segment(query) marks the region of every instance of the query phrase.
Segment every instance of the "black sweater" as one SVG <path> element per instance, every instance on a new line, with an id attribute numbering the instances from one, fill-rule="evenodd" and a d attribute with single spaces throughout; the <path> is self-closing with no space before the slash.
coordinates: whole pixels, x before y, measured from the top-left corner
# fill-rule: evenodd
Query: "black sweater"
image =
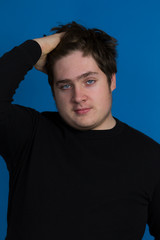
<path id="1" fill-rule="evenodd" d="M 41 54 L 41 49 L 37 43 L 30 40 L 6 54 L 0 59 L 0 153 L 5 160 L 10 174 L 7 240 L 63 240 L 67 238 L 71 240 L 137 240 L 142 238 L 147 223 L 149 224 L 150 232 L 156 240 L 160 239 L 160 149 L 159 144 L 143 134 L 116 119 L 116 126 L 110 130 L 97 130 L 79 131 L 67 125 L 56 112 L 49 112 L 39 113 L 33 109 L 11 104 L 13 95 L 20 82 L 38 60 Z"/>

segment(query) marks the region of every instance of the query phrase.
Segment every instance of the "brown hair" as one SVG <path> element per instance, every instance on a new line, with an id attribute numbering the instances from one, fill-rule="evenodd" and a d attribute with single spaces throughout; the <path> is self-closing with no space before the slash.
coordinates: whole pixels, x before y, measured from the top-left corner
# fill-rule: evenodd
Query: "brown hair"
<path id="1" fill-rule="evenodd" d="M 116 61 L 117 53 L 116 48 L 117 44 L 117 40 L 109 35 L 103 31 L 98 29 L 88 29 L 81 25 L 76 23 L 77 22 L 73 22 L 65 25 L 59 25 L 58 27 L 52 28 L 51 32 L 52 31 L 57 32 L 55 33 L 65 32 L 65 33 L 57 47 L 50 53 L 48 55 L 47 60 L 46 67 L 48 74 L 48 80 L 50 85 L 53 91 L 53 83 L 54 79 L 53 72 L 53 66 L 56 61 L 61 58 L 76 50 L 82 51 L 84 56 L 91 55 L 95 60 L 100 69 L 106 74 L 109 85 L 111 81 L 112 74 L 117 72 L 117 66 Z"/>

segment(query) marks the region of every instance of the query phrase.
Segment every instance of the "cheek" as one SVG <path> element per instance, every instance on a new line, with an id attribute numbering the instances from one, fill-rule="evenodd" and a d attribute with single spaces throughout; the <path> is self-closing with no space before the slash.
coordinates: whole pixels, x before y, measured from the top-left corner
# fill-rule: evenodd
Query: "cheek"
<path id="1" fill-rule="evenodd" d="M 69 102 L 70 102 L 70 95 L 67 93 L 62 94 L 64 93 L 60 94 L 62 93 L 55 93 L 55 96 L 54 97 L 57 107 L 63 110 L 67 107 Z"/>
<path id="2" fill-rule="evenodd" d="M 108 87 L 108 85 L 107 87 L 104 83 L 104 86 L 102 86 L 96 89 L 93 93 L 93 97 L 94 101 L 98 103 L 103 105 L 111 99 L 111 93 Z"/>

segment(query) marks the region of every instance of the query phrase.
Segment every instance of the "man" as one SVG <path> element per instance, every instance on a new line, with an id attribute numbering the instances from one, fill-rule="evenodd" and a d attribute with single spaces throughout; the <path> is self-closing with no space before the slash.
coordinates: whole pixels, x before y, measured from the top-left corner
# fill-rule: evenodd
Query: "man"
<path id="1" fill-rule="evenodd" d="M 133 129 L 112 116 L 111 112 L 112 98 L 112 92 L 116 86 L 116 40 L 100 30 L 86 28 L 74 22 L 54 29 L 56 33 L 47 37 L 28 41 L 3 56 L 0 63 L 1 77 L 0 96 L 1 100 L 0 109 L 0 134 L 1 138 L 0 151 L 6 162 L 10 175 L 10 190 L 9 195 L 7 240 L 58 239 L 81 239 L 133 240 L 142 239 L 147 222 L 149 224 L 150 232 L 156 240 L 160 239 L 160 151 L 159 144 L 143 134 Z M 49 112 L 39 113 L 35 110 L 17 105 L 11 104 L 13 94 L 24 76 L 34 65 L 39 70 L 47 73 L 57 107 L 59 113 Z"/>

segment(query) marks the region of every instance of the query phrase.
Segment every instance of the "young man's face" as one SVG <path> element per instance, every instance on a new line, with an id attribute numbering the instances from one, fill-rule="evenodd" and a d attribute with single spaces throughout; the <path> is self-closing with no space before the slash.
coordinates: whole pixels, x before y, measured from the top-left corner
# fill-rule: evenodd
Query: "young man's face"
<path id="1" fill-rule="evenodd" d="M 115 121 L 111 113 L 112 96 L 112 92 L 116 86 L 116 79 L 115 74 L 113 74 L 110 87 L 109 86 L 106 75 L 103 73 L 92 56 L 83 56 L 82 52 L 77 50 L 66 56 L 57 61 L 54 66 L 54 97 L 56 102 L 57 108 L 62 118 L 71 126 L 77 129 L 82 130 L 100 130 L 109 129 L 115 126 Z"/>

